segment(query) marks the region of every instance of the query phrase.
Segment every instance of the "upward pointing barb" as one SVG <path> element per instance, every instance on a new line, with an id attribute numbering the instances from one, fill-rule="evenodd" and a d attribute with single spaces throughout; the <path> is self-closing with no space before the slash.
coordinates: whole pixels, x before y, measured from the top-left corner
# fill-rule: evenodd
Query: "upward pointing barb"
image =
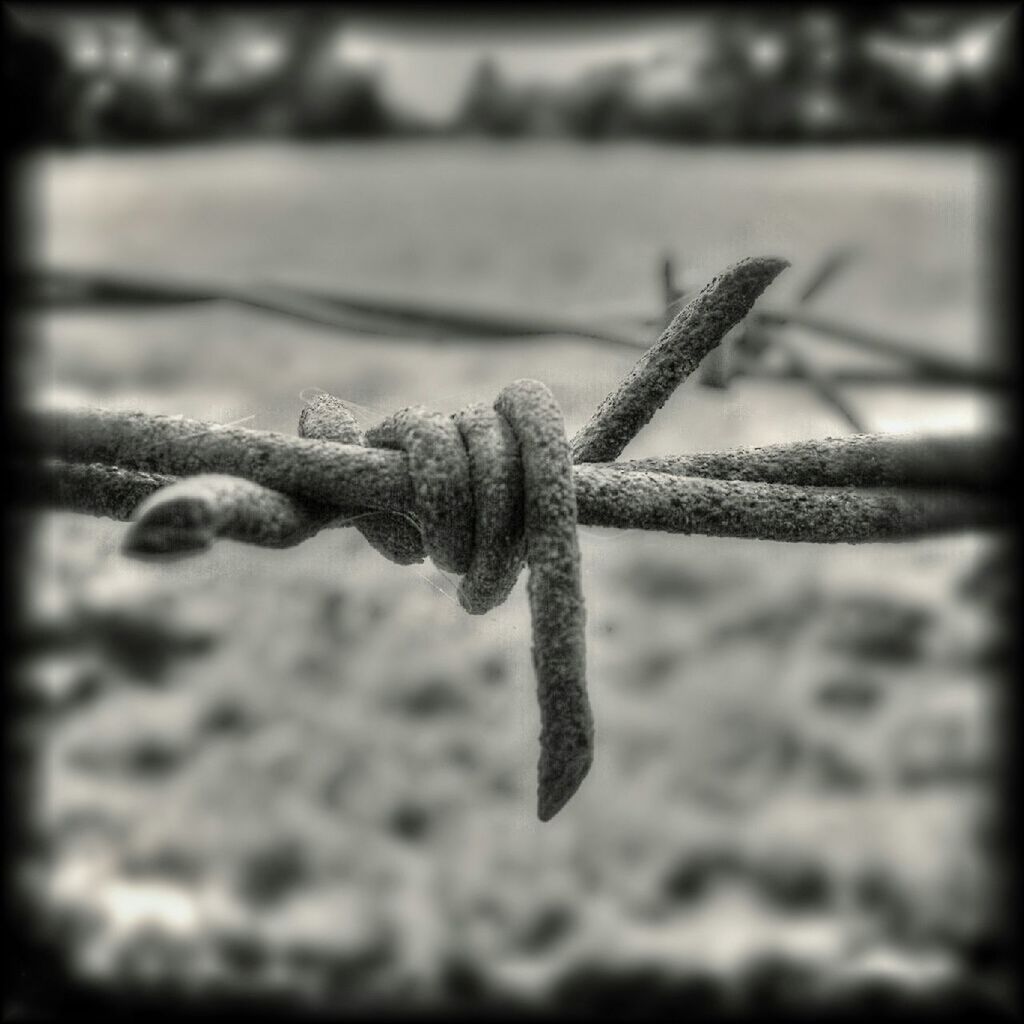
<path id="1" fill-rule="evenodd" d="M 574 463 L 613 461 L 678 387 L 732 328 L 747 315 L 758 297 L 789 263 L 778 257 L 745 258 L 719 274 L 672 320 L 659 339 L 640 359 L 620 386 L 602 402 L 589 421 L 573 439 L 571 447 Z"/>

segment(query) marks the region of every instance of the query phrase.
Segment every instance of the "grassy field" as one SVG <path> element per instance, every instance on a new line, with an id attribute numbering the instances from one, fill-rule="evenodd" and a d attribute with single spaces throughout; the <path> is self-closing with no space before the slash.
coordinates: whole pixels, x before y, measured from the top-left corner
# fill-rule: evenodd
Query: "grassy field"
<path id="1" fill-rule="evenodd" d="M 905 544 L 827 548 L 582 529 L 590 686 L 599 735 L 595 770 L 568 808 L 547 826 L 534 819 L 537 724 L 524 583 L 489 617 L 468 618 L 454 602 L 454 580 L 432 567 L 393 567 L 352 531 L 330 531 L 287 553 L 224 544 L 199 560 L 159 566 L 129 562 L 118 551 L 122 525 L 60 514 L 38 517 L 29 563 L 26 629 L 40 641 L 18 669 L 40 730 L 40 775 L 33 812 L 51 847 L 32 875 L 42 905 L 66 933 L 69 958 L 86 976 L 287 993 L 317 1000 L 451 1001 L 479 994 L 567 1004 L 709 976 L 751 997 L 773 963 L 800 992 L 834 994 L 867 978 L 914 992 L 973 979 L 998 895 L 992 829 L 1000 639 L 995 596 L 964 586 L 993 542 L 974 534 Z M 657 258 L 674 251 L 694 286 L 742 255 L 779 253 L 795 264 L 770 293 L 782 303 L 835 243 L 858 244 L 862 257 L 819 302 L 820 310 L 973 357 L 990 355 L 991 166 L 969 150 L 744 151 L 453 145 L 246 147 L 45 157 L 30 168 L 40 259 L 52 264 L 237 281 L 270 280 L 605 317 L 658 312 Z M 564 337 L 444 346 L 361 338 L 220 304 L 154 311 L 39 316 L 19 383 L 31 397 L 143 409 L 294 432 L 305 387 L 320 387 L 352 401 L 365 423 L 412 402 L 450 411 L 524 375 L 550 384 L 573 431 L 634 361 L 628 353 Z M 838 434 L 843 425 L 799 387 L 741 383 L 722 393 L 687 383 L 627 451 L 628 457 Z M 874 430 L 971 429 L 1000 419 L 1001 411 L 976 395 L 850 391 Z"/>

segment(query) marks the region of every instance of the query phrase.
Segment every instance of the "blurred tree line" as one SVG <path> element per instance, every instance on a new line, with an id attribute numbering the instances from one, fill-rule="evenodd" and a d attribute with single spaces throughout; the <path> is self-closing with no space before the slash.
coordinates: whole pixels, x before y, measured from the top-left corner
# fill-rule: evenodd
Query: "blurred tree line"
<path id="1" fill-rule="evenodd" d="M 243 135 L 374 136 L 406 127 L 384 102 L 380 82 L 372 70 L 348 66 L 337 57 L 337 34 L 342 25 L 337 7 L 299 3 L 291 7 L 249 10 L 152 5 L 110 15 L 61 10 L 25 9 L 15 16 L 5 9 L 6 46 L 13 69 L 8 76 L 9 92 L 26 99 L 21 135 L 27 143 L 90 144 L 105 142 L 153 143 Z"/>
<path id="2" fill-rule="evenodd" d="M 795 12 L 782 6 L 709 17 L 696 48 L 663 51 L 645 64 L 619 63 L 596 68 L 564 90 L 511 84 L 493 60 L 480 61 L 455 124 L 460 130 L 495 136 L 565 134 L 586 140 L 630 136 L 675 140 L 742 140 L 857 139 L 891 137 L 997 137 L 1008 133 L 1015 122 L 1016 63 L 1014 57 L 1019 7 L 1000 14 L 972 7 L 937 9 L 926 16 L 914 11 L 870 6 Z"/>
<path id="3" fill-rule="evenodd" d="M 339 42 L 344 38 L 345 10 L 329 5 L 298 4 L 287 8 L 252 9 L 146 6 L 104 15 L 44 8 L 5 12 L 7 95 L 16 97 L 14 140 L 32 144 L 150 143 L 244 135 L 352 137 L 434 133 L 509 137 L 547 135 L 593 140 L 626 137 L 672 140 L 772 140 L 999 136 L 1010 130 L 1016 89 L 1015 40 L 1019 8 L 853 6 L 829 8 L 742 8 L 698 17 L 699 41 L 686 46 L 671 38 L 649 61 L 598 66 L 566 85 L 515 84 L 494 59 L 483 59 L 470 77 L 461 106 L 448 124 L 428 124 L 393 107 L 378 69 L 350 62 Z"/>

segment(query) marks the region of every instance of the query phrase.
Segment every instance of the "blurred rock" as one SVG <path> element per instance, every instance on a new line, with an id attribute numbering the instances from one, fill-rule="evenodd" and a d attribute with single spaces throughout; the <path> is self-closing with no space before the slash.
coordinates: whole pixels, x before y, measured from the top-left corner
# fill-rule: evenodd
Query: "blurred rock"
<path id="1" fill-rule="evenodd" d="M 642 600 L 653 603 L 677 602 L 685 604 L 695 603 L 728 585 L 720 575 L 709 573 L 704 569 L 669 560 L 646 557 L 638 557 L 622 565 L 615 574 L 616 583 Z"/>
<path id="2" fill-rule="evenodd" d="M 237 885 L 240 895 L 249 903 L 257 907 L 271 907 L 280 902 L 289 894 L 305 885 L 310 873 L 307 852 L 303 844 L 291 838 L 283 837 L 271 841 L 248 853 L 239 866 Z"/>
<path id="3" fill-rule="evenodd" d="M 815 696 L 819 705 L 830 712 L 855 716 L 860 716 L 875 710 L 884 698 L 884 693 L 878 681 L 867 676 L 855 675 L 845 675 L 828 678 L 820 685 Z"/>
<path id="4" fill-rule="evenodd" d="M 926 607 L 906 604 L 880 596 L 851 595 L 831 601 L 822 611 L 821 642 L 827 649 L 844 652 L 868 660 L 885 662 L 906 663 L 912 661 L 921 654 L 924 632 L 934 614 Z"/>
<path id="5" fill-rule="evenodd" d="M 209 653 L 223 638 L 231 610 L 223 594 L 208 587 L 185 590 L 141 580 L 130 572 L 114 572 L 99 576 L 82 596 L 79 610 L 86 630 L 110 660 L 143 682 L 158 683 L 178 658 Z"/>
<path id="6" fill-rule="evenodd" d="M 758 890 L 768 901 L 789 913 L 819 911 L 828 906 L 833 895 L 826 866 L 811 855 L 782 850 L 759 859 L 754 870 L 754 877 Z"/>
<path id="7" fill-rule="evenodd" d="M 72 651 L 38 656 L 20 665 L 16 677 L 20 695 L 28 705 L 51 711 L 69 711 L 85 705 L 98 697 L 104 689 L 105 680 L 102 668 L 95 656 L 87 652 Z"/>
<path id="8" fill-rule="evenodd" d="M 211 738 L 237 737 L 246 735 L 258 726 L 260 719 L 259 715 L 244 703 L 241 698 L 224 697 L 211 703 L 199 716 L 196 725 L 196 730 L 201 736 Z"/>

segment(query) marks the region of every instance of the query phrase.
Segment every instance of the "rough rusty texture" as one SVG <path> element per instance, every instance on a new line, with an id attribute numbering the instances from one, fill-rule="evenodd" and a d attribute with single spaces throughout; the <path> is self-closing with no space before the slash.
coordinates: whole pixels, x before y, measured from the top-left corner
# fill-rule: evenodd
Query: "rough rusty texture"
<path id="1" fill-rule="evenodd" d="M 208 549 L 217 538 L 224 538 L 275 548 L 294 546 L 329 524 L 337 515 L 330 510 L 315 509 L 279 492 L 239 477 L 220 474 L 200 474 L 180 479 L 147 498 L 136 511 L 124 542 L 124 551 L 136 555 L 187 555 Z"/>
<path id="2" fill-rule="evenodd" d="M 409 471 L 415 496 L 415 510 L 426 551 L 439 568 L 463 575 L 469 569 L 473 551 L 473 497 L 468 456 L 458 429 L 453 419 L 420 407 L 410 407 L 394 413 L 367 432 L 368 443 L 382 447 L 402 450 L 407 454 Z"/>
<path id="3" fill-rule="evenodd" d="M 417 511 L 404 453 L 319 442 L 239 428 L 216 429 L 215 425 L 135 413 L 78 410 L 31 415 L 32 438 L 38 452 L 88 462 L 106 459 L 123 446 L 115 444 L 119 429 L 151 439 L 149 448 L 130 457 L 136 468 L 163 474 L 179 474 L 183 465 L 195 472 L 239 473 L 246 465 L 253 466 L 264 484 L 294 496 L 318 495 L 342 516 L 374 506 L 373 496 L 392 495 L 386 507 L 393 512 Z M 581 465 L 573 470 L 580 524 L 650 529 L 717 535 L 727 523 L 717 509 L 723 492 L 718 480 L 635 471 L 649 459 L 633 463 Z M 886 496 L 898 522 L 888 522 L 885 537 L 873 536 L 857 515 L 871 515 L 879 499 L 861 490 L 842 491 L 846 515 L 826 533 L 807 521 L 808 535 L 801 536 L 774 513 L 760 526 L 736 510 L 746 524 L 740 536 L 760 536 L 766 539 L 848 543 L 964 527 L 980 527 L 1009 519 L 1006 502 L 993 495 L 970 494 L 956 477 L 957 465 L 953 460 L 940 495 L 916 494 L 908 489 Z M 733 454 L 682 457 L 702 463 L 703 472 L 729 472 Z M 786 459 L 754 474 L 789 473 Z M 122 477 L 146 495 L 146 475 Z M 864 438 L 866 465 L 878 440 Z M 978 476 L 965 458 L 965 485 Z M 806 499 L 812 503 L 830 499 L 810 489 Z M 916 444 L 931 445 L 934 438 L 907 440 L 909 450 Z M 199 437 L 201 455 L 189 455 L 189 446 Z M 373 469 L 379 468 L 382 480 L 373 480 Z M 734 472 L 746 473 L 739 458 Z M 94 495 L 99 508 L 105 507 L 101 495 Z M 841 447 L 854 438 L 831 443 Z M 764 494 L 783 494 L 768 487 Z M 691 473 L 701 468 L 690 463 Z M 338 491 L 342 498 L 329 500 Z"/>
<path id="4" fill-rule="evenodd" d="M 961 437 L 957 436 L 897 437 L 878 434 L 863 434 L 848 437 L 820 439 L 757 447 L 740 448 L 726 452 L 648 458 L 600 465 L 614 470 L 670 473 L 678 475 L 816 486 L 905 487 L 954 487 L 970 490 L 992 490 L 1008 482 L 1012 463 L 1012 441 L 1004 437 Z"/>
<path id="5" fill-rule="evenodd" d="M 294 546 L 326 527 L 351 522 L 365 531 L 385 536 L 384 554 L 403 565 L 424 558 L 418 532 L 398 517 L 388 516 L 397 526 L 393 533 L 377 521 L 385 514 L 309 504 L 241 477 L 224 474 L 200 474 L 179 479 L 147 499 L 136 511 L 124 542 L 124 551 L 137 556 L 185 556 L 208 549 L 218 537 L 274 548 Z M 300 434 L 339 443 L 364 443 L 353 417 L 340 401 L 321 392 L 300 416 Z"/>
<path id="6" fill-rule="evenodd" d="M 767 540 L 825 543 L 860 543 L 939 533 L 957 529 L 1002 526 L 1012 522 L 1012 506 L 1002 497 L 955 489 L 913 490 L 873 490 L 750 484 L 729 489 L 742 501 L 731 521 L 724 520 L 718 507 L 724 498 L 721 481 L 653 474 L 661 480 L 647 481 L 643 472 L 609 473 L 606 466 L 587 466 L 573 470 L 579 520 L 582 525 L 700 534 L 756 537 Z M 95 464 L 52 462 L 14 466 L 15 501 L 122 520 L 129 520 L 139 503 L 156 491 L 176 482 L 179 478 Z M 810 515 L 791 525 L 785 518 L 794 491 L 806 494 L 805 507 L 833 509 L 827 531 L 816 525 Z M 355 525 L 359 512 L 349 514 L 331 508 L 330 526 Z M 758 522 L 747 493 L 756 493 L 771 517 L 765 522 Z M 876 515 L 882 499 L 888 512 L 881 520 Z M 837 496 L 842 498 L 843 516 L 836 516 Z"/>
<path id="7" fill-rule="evenodd" d="M 11 473 L 12 497 L 21 504 L 35 505 L 123 521 L 129 520 L 140 503 L 153 493 L 175 482 L 177 478 L 162 474 L 141 472 L 99 463 L 68 463 L 57 460 L 44 460 L 39 462 L 13 464 Z"/>
<path id="8" fill-rule="evenodd" d="M 615 460 L 632 439 L 733 326 L 744 318 L 762 292 L 789 263 L 780 258 L 753 258 L 740 261 L 715 278 L 675 317 L 655 344 L 646 351 L 620 386 L 602 402 L 587 424 L 578 433 L 571 444 L 573 460 L 578 463 Z"/>
<path id="9" fill-rule="evenodd" d="M 22 425 L 25 446 L 73 462 L 100 462 L 121 467 L 184 476 L 211 472 L 243 477 L 317 505 L 410 512 L 415 508 L 412 482 L 404 453 L 191 420 L 180 417 L 158 416 L 136 412 L 114 412 L 92 408 L 29 413 Z"/>
<path id="10" fill-rule="evenodd" d="M 403 516 L 380 512 L 361 513 L 353 520 L 353 524 L 373 548 L 395 563 L 405 565 L 423 562 L 425 555 L 422 537 L 413 523 Z M 299 419 L 299 436 L 344 444 L 366 446 L 367 442 L 355 419 L 341 400 L 324 392 L 319 392 L 308 399 Z"/>
<path id="11" fill-rule="evenodd" d="M 455 420 L 468 454 L 472 480 L 475 521 L 474 549 L 469 569 L 460 582 L 458 594 L 462 607 L 472 614 L 481 614 L 503 603 L 512 589 L 522 568 L 526 552 L 523 530 L 523 480 L 518 443 L 510 425 L 504 416 L 482 404 L 474 404 L 456 414 Z"/>
<path id="12" fill-rule="evenodd" d="M 365 438 L 354 417 L 345 405 L 343 401 L 325 392 L 318 391 L 304 399 L 305 404 L 300 413 L 298 431 L 300 437 L 331 441 L 342 444 L 365 445 Z"/>
<path id="13" fill-rule="evenodd" d="M 405 513 L 416 510 L 405 454 L 347 444 L 331 445 L 274 433 L 140 413 L 118 413 L 92 409 L 33 412 L 22 416 L 28 450 L 74 462 L 95 462 L 175 475 L 191 472 L 218 472 L 257 478 L 239 470 L 254 465 L 262 483 L 318 503 L 353 508 L 381 507 L 380 500 L 390 497 L 389 509 Z M 988 490 L 1006 483 L 1012 475 L 1013 440 L 1001 436 L 964 437 L 935 435 L 903 437 L 869 434 L 841 438 L 805 441 L 729 451 L 589 464 L 596 473 L 637 471 L 818 486 L 914 486 Z M 132 452 L 130 447 L 131 438 L 145 439 L 148 447 Z M 290 487 L 291 480 L 301 480 L 301 486 Z"/>
<path id="14" fill-rule="evenodd" d="M 999 525 L 1009 522 L 1011 513 L 1006 501 L 993 496 L 961 491 L 923 490 L 861 490 L 684 477 L 664 473 L 616 472 L 582 465 L 574 470 L 574 484 L 580 511 L 580 524 L 782 541 L 821 543 L 860 543 L 902 539 L 953 530 Z"/>
<path id="15" fill-rule="evenodd" d="M 545 822 L 554 816 L 577 790 L 589 770 L 593 757 L 594 728 L 585 682 L 585 614 L 580 577 L 580 559 L 576 532 L 577 512 L 571 473 L 571 460 L 560 409 L 550 391 L 540 382 L 520 379 L 501 391 L 494 408 L 508 420 L 520 445 L 524 492 L 524 511 L 534 658 L 541 717 L 541 752 L 538 770 L 538 817 Z"/>

